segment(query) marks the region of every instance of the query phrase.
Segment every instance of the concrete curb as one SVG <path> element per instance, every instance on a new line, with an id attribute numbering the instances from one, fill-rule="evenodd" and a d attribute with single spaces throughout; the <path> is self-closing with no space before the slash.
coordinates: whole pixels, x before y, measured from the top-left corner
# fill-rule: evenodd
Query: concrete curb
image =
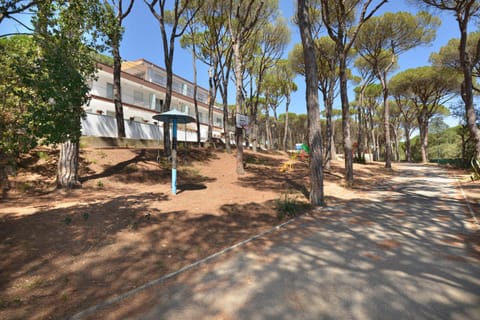
<path id="1" fill-rule="evenodd" d="M 88 316 L 99 310 L 121 301 L 136 294 L 137 293 L 155 285 L 160 284 L 171 278 L 175 277 L 182 273 L 215 259 L 222 255 L 259 238 L 263 236 L 271 233 L 295 221 L 298 218 L 293 218 L 285 222 L 261 233 L 253 236 L 245 240 L 235 244 L 198 261 L 197 261 L 178 270 L 168 274 L 162 277 L 151 281 L 141 286 L 105 301 L 105 302 L 95 305 L 77 313 L 66 319 L 73 320 L 78 320 Z"/>
<path id="2" fill-rule="evenodd" d="M 458 178 L 456 178 L 457 185 L 461 192 L 465 201 L 465 203 L 467 206 L 469 210 L 470 215 L 472 216 L 474 220 L 478 227 L 479 226 L 480 226 L 477 218 L 472 208 L 469 203 L 468 198 L 465 193 L 462 187 Z"/>

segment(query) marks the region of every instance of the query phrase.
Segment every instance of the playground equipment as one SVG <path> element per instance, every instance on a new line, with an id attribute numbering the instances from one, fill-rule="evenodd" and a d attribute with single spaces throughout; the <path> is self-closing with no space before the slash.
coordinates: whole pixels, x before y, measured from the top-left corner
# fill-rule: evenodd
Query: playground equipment
<path id="1" fill-rule="evenodd" d="M 293 160 L 289 160 L 284 163 L 283 164 L 279 169 L 280 172 L 292 171 L 293 169 L 293 164 L 294 164 Z"/>
<path id="2" fill-rule="evenodd" d="M 176 195 L 177 166 L 177 124 L 180 123 L 187 124 L 185 123 L 195 122 L 195 118 L 192 117 L 184 113 L 177 110 L 171 110 L 166 112 L 153 116 L 153 119 L 163 122 L 167 122 L 172 123 L 172 178 L 171 182 L 172 188 L 172 194 Z"/>
<path id="3" fill-rule="evenodd" d="M 474 157 L 473 157 L 471 161 L 472 172 L 471 177 L 470 177 L 472 181 L 480 180 L 480 161 Z"/>

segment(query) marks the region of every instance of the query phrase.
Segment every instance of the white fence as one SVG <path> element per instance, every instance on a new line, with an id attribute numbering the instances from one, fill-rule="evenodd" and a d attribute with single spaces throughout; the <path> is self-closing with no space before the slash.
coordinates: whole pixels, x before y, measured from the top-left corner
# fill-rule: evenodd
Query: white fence
<path id="1" fill-rule="evenodd" d="M 82 135 L 86 136 L 107 137 L 117 138 L 117 132 L 116 119 L 111 116 L 95 114 L 96 113 L 87 113 L 86 118 L 81 120 L 82 130 Z M 156 140 L 163 140 L 163 124 L 161 123 L 158 125 L 147 123 L 143 123 L 135 121 L 124 120 L 125 128 L 126 138 L 133 139 Z M 195 142 L 197 141 L 197 134 L 191 130 L 185 130 L 186 126 L 179 124 L 177 128 L 177 140 Z M 208 127 L 202 124 L 200 129 L 201 137 L 201 141 L 205 141 L 208 134 Z"/>

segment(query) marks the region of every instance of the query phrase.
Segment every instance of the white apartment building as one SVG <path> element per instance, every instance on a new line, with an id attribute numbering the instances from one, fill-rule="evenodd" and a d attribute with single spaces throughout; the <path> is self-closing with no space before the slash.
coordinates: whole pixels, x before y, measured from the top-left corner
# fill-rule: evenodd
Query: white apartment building
<path id="1" fill-rule="evenodd" d="M 166 93 L 166 70 L 144 59 L 133 61 L 122 62 L 121 84 L 124 118 L 127 138 L 138 139 L 163 139 L 163 126 L 151 117 L 161 112 L 161 107 L 164 102 Z M 98 63 L 99 69 L 96 80 L 91 83 L 91 99 L 89 104 L 84 107 L 88 117 L 82 121 L 82 134 L 86 136 L 117 137 L 117 133 L 115 117 L 115 109 L 113 101 L 113 68 L 107 65 Z M 195 112 L 193 96 L 193 83 L 174 74 L 171 108 L 184 112 L 195 118 Z M 199 113 L 201 140 L 206 141 L 208 133 L 208 90 L 197 86 L 197 101 Z M 196 123 L 178 126 L 178 141 L 196 141 L 197 137 L 196 132 Z M 223 114 L 222 109 L 214 106 L 213 125 L 213 136 L 220 138 L 223 133 Z"/>

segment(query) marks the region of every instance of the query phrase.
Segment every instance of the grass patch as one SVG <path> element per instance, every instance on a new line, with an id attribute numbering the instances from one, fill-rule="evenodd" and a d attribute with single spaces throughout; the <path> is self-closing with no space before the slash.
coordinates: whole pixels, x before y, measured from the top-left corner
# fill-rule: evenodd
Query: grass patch
<path id="1" fill-rule="evenodd" d="M 195 168 L 184 168 L 186 167 L 179 169 L 179 171 L 186 176 L 191 177 L 200 177 L 201 175 L 199 170 Z"/>
<path id="2" fill-rule="evenodd" d="M 107 156 L 108 155 L 104 152 L 102 151 L 98 151 L 100 152 L 97 152 L 97 155 L 102 159 L 106 158 Z"/>
<path id="3" fill-rule="evenodd" d="M 38 151 L 37 153 L 37 157 L 38 156 L 40 160 L 47 160 L 49 158 L 49 154 L 47 152 L 43 151 Z"/>
<path id="4" fill-rule="evenodd" d="M 9 301 L 7 300 L 0 299 L 0 309 L 5 309 L 9 307 L 19 307 L 23 304 L 23 300 L 19 298 L 15 298 L 15 299 Z"/>
<path id="5" fill-rule="evenodd" d="M 292 218 L 299 215 L 304 212 L 310 208 L 310 204 L 298 200 L 298 196 L 294 195 L 292 192 L 288 191 L 281 195 L 280 199 L 278 199 L 276 204 L 277 214 L 278 219 L 282 221 L 285 217 Z"/>
<path id="6" fill-rule="evenodd" d="M 19 183 L 17 186 L 17 188 L 20 192 L 24 193 L 32 189 L 33 187 L 33 185 L 31 183 L 27 182 L 22 182 L 24 183 Z"/>
<path id="7" fill-rule="evenodd" d="M 128 164 L 124 169 L 123 167 L 122 173 L 128 174 L 138 172 L 140 170 L 138 166 L 134 163 L 130 163 L 132 164 Z"/>
<path id="8" fill-rule="evenodd" d="M 46 283 L 47 282 L 43 279 L 36 278 L 38 279 L 34 279 L 26 281 L 22 284 L 21 283 L 20 287 L 30 289 L 35 289 L 40 287 Z"/>
<path id="9" fill-rule="evenodd" d="M 268 165 L 268 160 L 264 158 L 254 156 L 250 155 L 248 155 L 244 157 L 244 160 L 245 164 L 249 164 L 264 165 Z"/>

